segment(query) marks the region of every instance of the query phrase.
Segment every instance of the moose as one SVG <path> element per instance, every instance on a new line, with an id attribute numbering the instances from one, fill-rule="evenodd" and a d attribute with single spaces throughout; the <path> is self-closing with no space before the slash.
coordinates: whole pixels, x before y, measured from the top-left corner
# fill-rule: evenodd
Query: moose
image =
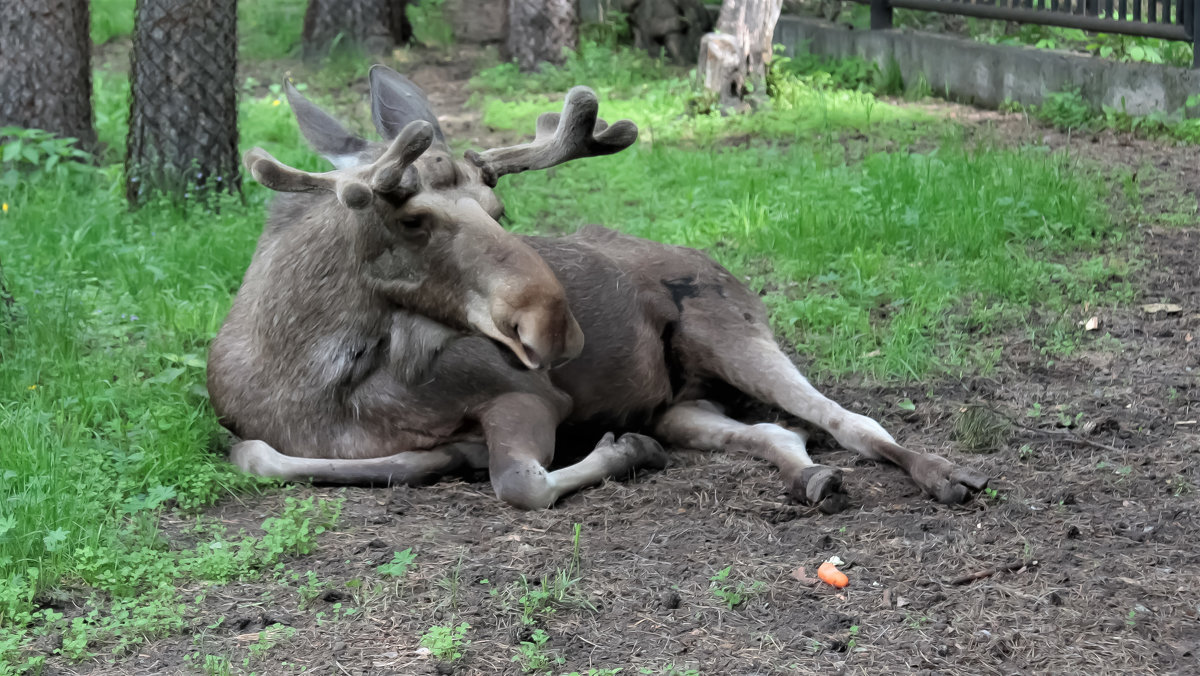
<path id="1" fill-rule="evenodd" d="M 426 484 L 454 474 L 487 470 L 497 498 L 522 509 L 548 508 L 566 493 L 644 468 L 663 469 L 667 458 L 663 446 L 740 452 L 777 466 L 792 498 L 831 513 L 849 505 L 840 469 L 813 463 L 806 450 L 807 434 L 770 423 L 746 424 L 725 415 L 728 391 L 774 405 L 828 432 L 838 443 L 871 459 L 887 460 L 904 469 L 924 492 L 944 503 L 960 503 L 987 485 L 988 476 L 933 454 L 905 449 L 874 419 L 848 411 L 816 390 L 777 345 L 758 295 L 699 250 L 666 245 L 593 225 L 562 237 L 519 236 L 500 227 L 504 207 L 493 189 L 504 175 L 546 169 L 571 160 L 617 153 L 635 142 L 638 128 L 627 119 L 608 125 L 598 118 L 598 97 L 586 86 L 570 89 L 561 112 L 540 115 L 533 142 L 453 156 L 424 92 L 399 73 L 377 64 L 369 74 L 372 119 L 385 144 L 358 137 L 285 82 L 286 95 L 309 145 L 334 164 L 334 170 L 313 174 L 284 165 L 259 147 L 245 153 L 244 163 L 257 182 L 278 193 L 232 309 L 211 346 L 207 370 L 210 399 L 223 425 L 237 437 L 229 459 L 247 473 L 287 480 L 361 485 Z M 579 461 L 552 470 L 557 432 L 569 427 L 607 431 Z"/>

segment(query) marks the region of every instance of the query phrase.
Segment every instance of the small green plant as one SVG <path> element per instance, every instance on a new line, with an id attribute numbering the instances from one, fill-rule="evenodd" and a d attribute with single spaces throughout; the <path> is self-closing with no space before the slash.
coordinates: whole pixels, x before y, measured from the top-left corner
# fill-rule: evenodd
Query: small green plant
<path id="1" fill-rule="evenodd" d="M 983 490 L 984 497 L 989 500 L 995 502 L 1005 501 L 1008 498 L 996 489 L 989 487 Z"/>
<path id="2" fill-rule="evenodd" d="M 218 655 L 208 654 L 203 654 L 196 652 L 184 656 L 184 662 L 193 665 L 206 676 L 232 676 L 233 670 L 230 661 L 227 657 Z"/>
<path id="3" fill-rule="evenodd" d="M 1096 126 L 1097 112 L 1083 100 L 1078 88 L 1058 92 L 1051 92 L 1044 97 L 1042 105 L 1035 108 L 1034 113 L 1036 117 L 1054 126 L 1065 130 L 1074 129 L 1089 129 Z"/>
<path id="4" fill-rule="evenodd" d="M 518 583 L 521 594 L 518 599 L 521 610 L 521 623 L 528 626 L 535 624 L 539 615 L 553 613 L 560 607 L 571 604 L 590 605 L 584 600 L 575 598 L 574 586 L 579 582 L 579 578 L 571 576 L 568 570 L 561 569 L 551 576 L 543 576 L 537 585 L 532 585 L 524 575 Z"/>
<path id="5" fill-rule="evenodd" d="M 35 171 L 49 174 L 64 173 L 72 169 L 79 170 L 87 167 L 83 162 L 89 161 L 92 156 L 76 147 L 77 139 L 57 136 L 49 132 L 38 129 L 28 129 L 11 127 L 0 127 L 0 168 L 13 172 L 24 171 Z"/>
<path id="6" fill-rule="evenodd" d="M 300 598 L 299 605 L 301 609 L 305 608 L 322 595 L 325 589 L 325 583 L 320 581 L 314 571 L 309 570 L 305 572 L 305 582 L 297 587 L 297 592 Z"/>
<path id="7" fill-rule="evenodd" d="M 411 547 L 399 552 L 394 552 L 393 561 L 378 566 L 377 570 L 381 575 L 398 578 L 404 577 L 408 573 L 410 566 L 414 563 L 416 556 L 412 551 Z"/>
<path id="8" fill-rule="evenodd" d="M 420 645 L 428 649 L 435 658 L 448 662 L 453 662 L 463 657 L 463 652 L 471 642 L 465 638 L 470 626 L 466 621 L 454 626 L 434 625 L 420 638 Z"/>
<path id="9" fill-rule="evenodd" d="M 545 645 L 549 639 L 549 635 L 543 630 L 539 628 L 532 631 L 529 641 L 522 641 L 518 648 L 518 653 L 511 658 L 512 662 L 517 662 L 524 673 L 543 673 L 550 669 L 553 664 L 562 664 L 565 660 L 560 656 L 551 656 L 545 652 Z"/>
<path id="10" fill-rule="evenodd" d="M 766 590 L 766 584 L 761 581 L 754 581 L 748 585 L 742 581 L 738 581 L 736 585 L 724 584 L 730 576 L 732 571 L 732 566 L 727 566 L 709 578 L 713 595 L 725 603 L 729 609 L 733 609 L 740 605 L 750 598 L 759 594 Z"/>
<path id="11" fill-rule="evenodd" d="M 858 637 L 860 629 L 859 625 L 852 625 L 849 629 L 849 637 L 846 643 L 847 651 L 854 651 L 858 644 Z"/>
<path id="12" fill-rule="evenodd" d="M 1137 613 L 1136 609 L 1130 609 L 1127 614 L 1125 619 L 1125 623 L 1127 627 L 1131 628 L 1136 627 L 1137 623 Z"/>
<path id="13" fill-rule="evenodd" d="M 251 659 L 259 660 L 265 657 L 267 653 L 280 643 L 293 637 L 297 631 L 294 627 L 286 626 L 279 624 L 273 624 L 260 631 L 257 639 L 248 648 Z"/>
<path id="14" fill-rule="evenodd" d="M 1010 426 L 1009 421 L 987 407 L 970 405 L 962 408 L 954 423 L 953 437 L 965 451 L 979 453 L 993 452 L 1005 446 L 1009 436 Z"/>

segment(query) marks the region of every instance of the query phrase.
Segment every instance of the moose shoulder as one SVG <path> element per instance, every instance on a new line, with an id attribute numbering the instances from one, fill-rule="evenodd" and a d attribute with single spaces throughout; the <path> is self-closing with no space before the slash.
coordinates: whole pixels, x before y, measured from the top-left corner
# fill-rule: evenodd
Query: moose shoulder
<path id="1" fill-rule="evenodd" d="M 534 142 L 453 157 L 422 91 L 396 72 L 377 65 L 370 72 L 373 119 L 385 145 L 358 138 L 287 84 L 286 93 L 308 142 L 337 167 L 327 173 L 307 173 L 285 166 L 259 148 L 246 153 L 245 163 L 258 182 L 283 194 L 277 199 L 233 307 L 210 350 L 208 377 L 212 401 L 224 425 L 242 439 L 231 451 L 231 460 L 248 472 L 287 479 L 360 484 L 423 483 L 461 471 L 487 468 L 498 497 L 522 508 L 548 507 L 566 493 L 640 467 L 665 466 L 661 444 L 747 453 L 778 466 L 793 497 L 831 512 L 847 505 L 839 469 L 814 464 L 806 453 L 806 435 L 771 424 L 746 425 L 723 415 L 713 384 L 724 383 L 823 428 L 848 449 L 902 466 L 927 493 L 944 502 L 959 502 L 986 485 L 987 477 L 937 456 L 904 449 L 874 420 L 847 411 L 815 390 L 776 345 L 759 298 L 705 254 L 592 226 L 561 238 L 517 237 L 496 223 L 504 208 L 492 190 L 501 176 L 620 151 L 636 141 L 637 128 L 627 120 L 608 126 L 597 118 L 597 97 L 585 87 L 570 90 L 562 112 L 540 116 Z M 611 430 L 580 462 L 550 472 L 558 426 L 583 422 Z"/>

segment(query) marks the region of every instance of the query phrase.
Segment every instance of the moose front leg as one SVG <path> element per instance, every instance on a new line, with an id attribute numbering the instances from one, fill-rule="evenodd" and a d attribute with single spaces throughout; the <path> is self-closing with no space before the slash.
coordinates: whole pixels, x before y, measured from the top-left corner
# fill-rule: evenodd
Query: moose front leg
<path id="1" fill-rule="evenodd" d="M 489 449 L 489 473 L 497 497 L 520 509 L 537 509 L 550 507 L 562 496 L 605 479 L 626 475 L 640 467 L 660 469 L 666 466 L 666 456 L 661 446 L 648 436 L 628 433 L 615 440 L 613 433 L 606 434 L 593 451 L 577 463 L 555 471 L 546 470 L 553 459 L 556 428 L 563 417 L 552 403 L 534 394 L 510 393 L 490 401 L 479 415 Z"/>

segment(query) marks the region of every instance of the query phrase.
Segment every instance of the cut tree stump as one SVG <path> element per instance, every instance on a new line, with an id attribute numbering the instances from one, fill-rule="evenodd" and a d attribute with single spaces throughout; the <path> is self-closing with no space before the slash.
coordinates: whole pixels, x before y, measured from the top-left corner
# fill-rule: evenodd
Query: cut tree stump
<path id="1" fill-rule="evenodd" d="M 723 0 L 716 32 L 707 34 L 701 41 L 697 75 L 706 90 L 719 94 L 720 105 L 725 108 L 744 108 L 749 100 L 766 95 L 766 69 L 773 52 L 772 42 L 774 29 L 782 9 L 782 0 Z"/>

